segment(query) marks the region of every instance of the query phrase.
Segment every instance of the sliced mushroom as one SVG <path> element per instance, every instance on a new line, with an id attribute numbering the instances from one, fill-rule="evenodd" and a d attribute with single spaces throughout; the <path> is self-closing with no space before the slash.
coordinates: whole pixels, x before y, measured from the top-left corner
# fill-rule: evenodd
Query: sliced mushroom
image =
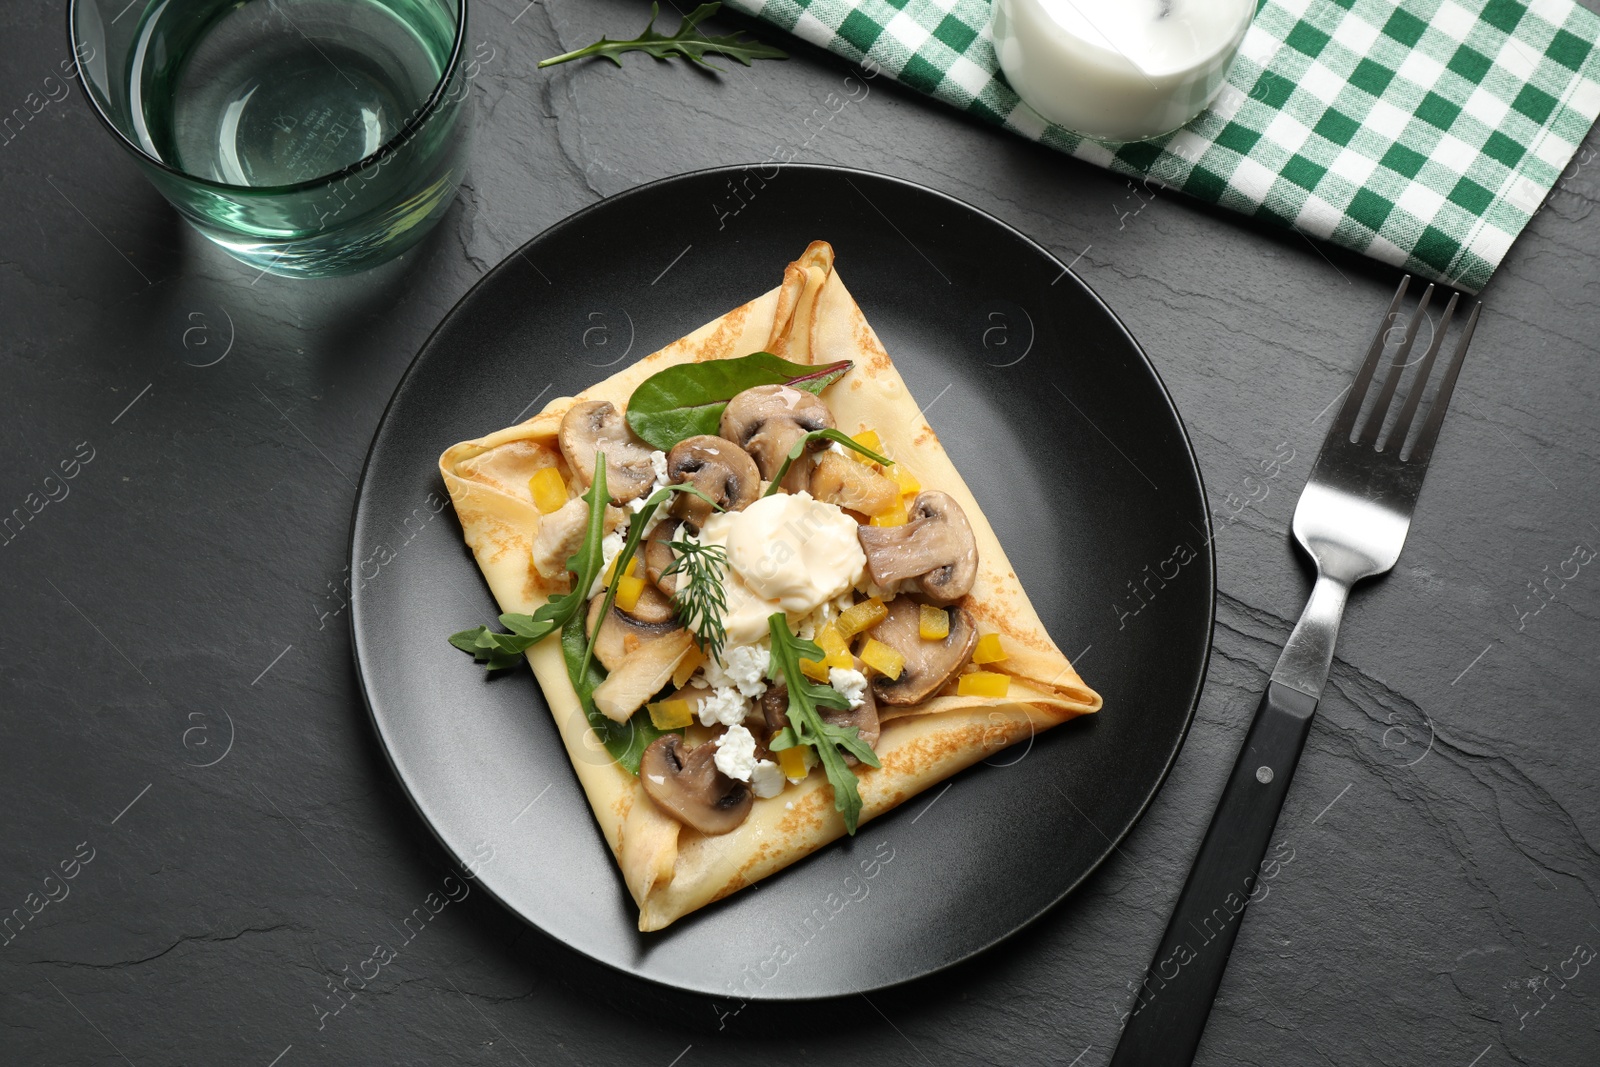
<path id="1" fill-rule="evenodd" d="M 626 612 L 614 604 L 606 623 L 601 627 L 595 643 L 595 656 L 608 671 L 616 671 L 643 646 L 682 630 L 682 624 L 676 620 L 670 600 L 653 587 L 646 586 L 633 612 Z M 605 600 L 603 592 L 591 598 L 586 618 L 586 632 L 593 633 Z"/>
<path id="2" fill-rule="evenodd" d="M 557 511 L 543 516 L 531 550 L 531 560 L 535 568 L 544 578 L 553 580 L 563 577 L 568 571 L 567 560 L 581 548 L 586 533 L 589 514 L 587 502 L 580 498 L 572 498 Z M 607 506 L 602 523 L 603 532 L 608 533 L 620 526 L 625 516 L 621 509 Z"/>
<path id="3" fill-rule="evenodd" d="M 882 514 L 895 505 L 899 496 L 898 485 L 866 464 L 832 451 L 822 453 L 810 476 L 810 492 L 813 497 L 868 516 Z"/>
<path id="4" fill-rule="evenodd" d="M 899 596 L 889 603 L 887 617 L 866 632 L 869 636 L 898 651 L 904 658 L 904 665 L 897 680 L 875 672 L 869 674 L 869 687 L 879 701 L 887 705 L 906 706 L 920 703 L 955 676 L 970 657 L 977 640 L 977 628 L 972 616 L 963 606 L 946 607 L 949 617 L 949 633 L 944 639 L 930 640 L 922 638 L 920 632 L 921 604 L 909 596 Z"/>
<path id="5" fill-rule="evenodd" d="M 864 691 L 862 705 L 853 709 L 820 708 L 820 715 L 825 722 L 841 728 L 855 726 L 861 739 L 874 750 L 881 733 L 881 728 L 872 688 L 870 684 Z M 786 685 L 773 683 L 760 698 L 760 708 L 766 724 L 766 743 L 789 724 L 787 712 L 788 694 Z M 847 764 L 853 766 L 859 762 L 855 756 L 841 750 Z M 862 670 L 862 665 L 858 658 L 855 669 Z"/>
<path id="6" fill-rule="evenodd" d="M 715 435 L 699 435 L 682 440 L 666 456 L 669 482 L 690 484 L 727 511 L 740 510 L 757 499 L 761 489 L 761 474 L 755 462 L 743 448 L 731 441 Z M 672 513 L 685 521 L 691 530 L 698 530 L 714 510 L 711 503 L 694 494 L 679 493 L 673 503 Z"/>
<path id="7" fill-rule="evenodd" d="M 722 774 L 715 765 L 716 744 L 707 742 L 686 750 L 679 734 L 666 734 L 650 744 L 641 757 L 639 779 L 646 793 L 666 814 L 707 835 L 720 835 L 735 829 L 747 818 L 753 806 L 754 795 L 749 785 Z"/>
<path id="8" fill-rule="evenodd" d="M 686 629 L 680 628 L 664 636 L 637 645 L 593 692 L 593 701 L 599 711 L 615 722 L 626 722 L 654 695 L 670 684 L 673 674 L 693 645 L 692 637 Z"/>
<path id="9" fill-rule="evenodd" d="M 643 564 L 645 577 L 656 589 L 670 597 L 676 589 L 677 575 L 664 576 L 664 572 L 672 563 L 675 557 L 670 542 L 679 535 L 682 519 L 668 518 L 657 524 L 648 536 L 643 547 Z"/>
<path id="10" fill-rule="evenodd" d="M 833 417 L 826 403 L 812 393 L 786 385 L 763 385 L 744 390 L 729 401 L 720 420 L 719 435 L 738 444 L 755 460 L 762 478 L 771 480 L 782 465 L 794 443 L 806 433 L 834 426 Z M 797 460 L 783 481 L 785 491 L 797 492 L 806 488 L 809 475 L 806 464 Z M 813 442 L 813 450 L 821 448 L 822 442 Z"/>
<path id="11" fill-rule="evenodd" d="M 655 482 L 655 472 L 649 447 L 635 438 L 621 415 L 609 401 L 588 401 L 575 404 L 562 419 L 558 435 L 558 443 L 570 470 L 585 486 L 592 484 L 597 452 L 605 452 L 607 490 L 612 502 L 622 504 L 642 496 Z"/>
<path id="12" fill-rule="evenodd" d="M 921 591 L 934 603 L 950 604 L 970 591 L 976 577 L 978 556 L 973 532 L 961 506 L 947 494 L 937 491 L 922 491 L 912 502 L 905 525 L 885 527 L 861 526 L 857 533 L 867 560 L 868 573 L 879 587 L 887 589 L 904 580 L 916 579 Z"/>

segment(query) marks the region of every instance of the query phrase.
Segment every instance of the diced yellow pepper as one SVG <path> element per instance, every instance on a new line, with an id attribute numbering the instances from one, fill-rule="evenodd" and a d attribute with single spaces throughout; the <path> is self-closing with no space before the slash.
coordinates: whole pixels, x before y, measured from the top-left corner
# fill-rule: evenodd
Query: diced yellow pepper
<path id="1" fill-rule="evenodd" d="M 687 684 L 690 678 L 707 661 L 704 653 L 697 647 L 691 646 L 675 671 L 672 680 L 675 687 L 680 688 Z"/>
<path id="2" fill-rule="evenodd" d="M 816 635 L 816 642 L 826 654 L 831 654 L 848 651 L 848 641 L 834 622 L 828 622 Z"/>
<path id="3" fill-rule="evenodd" d="M 644 580 L 633 575 L 625 574 L 617 581 L 617 590 L 614 605 L 624 612 L 633 612 L 645 588 Z"/>
<path id="4" fill-rule="evenodd" d="M 1001 643 L 1000 635 L 996 633 L 989 633 L 980 637 L 975 647 L 972 657 L 972 661 L 977 664 L 984 664 L 998 662 L 1008 659 L 1008 655 Z"/>
<path id="5" fill-rule="evenodd" d="M 617 561 L 621 558 L 620 552 L 607 567 L 602 577 L 602 583 L 603 587 L 609 587 L 615 574 Z M 640 555 L 636 552 L 634 556 L 630 558 L 627 568 L 624 570 L 624 574 L 629 576 L 636 575 L 640 562 Z"/>
<path id="6" fill-rule="evenodd" d="M 777 761 L 780 769 L 786 778 L 798 780 L 804 778 L 808 773 L 804 756 L 804 746 L 797 745 L 777 752 Z"/>
<path id="7" fill-rule="evenodd" d="M 690 726 L 694 720 L 694 715 L 687 701 L 680 699 L 671 699 L 646 705 L 653 725 L 659 730 L 671 730 Z"/>
<path id="8" fill-rule="evenodd" d="M 977 671 L 964 674 L 959 677 L 957 691 L 959 695 L 997 698 L 1008 696 L 1010 678 L 1006 675 L 993 672 Z"/>
<path id="9" fill-rule="evenodd" d="M 887 471 L 889 477 L 896 482 L 902 496 L 914 496 L 921 491 L 922 487 L 919 481 L 900 463 L 897 463 Z"/>
<path id="10" fill-rule="evenodd" d="M 880 437 L 875 430 L 869 429 L 852 436 L 852 440 L 866 449 L 879 454 L 883 454 L 883 450 Z M 872 465 L 874 461 L 857 452 L 850 451 L 851 457 L 861 463 Z"/>
<path id="11" fill-rule="evenodd" d="M 887 607 L 879 597 L 873 597 L 865 601 L 859 602 L 844 611 L 834 623 L 841 636 L 847 639 L 875 625 L 888 616 Z"/>
<path id="12" fill-rule="evenodd" d="M 829 680 L 828 672 L 829 666 L 826 658 L 822 661 L 818 661 L 802 658 L 798 661 L 802 673 L 813 680 L 826 685 Z"/>
<path id="13" fill-rule="evenodd" d="M 942 640 L 949 636 L 949 612 L 944 608 L 926 604 L 921 604 L 919 616 L 919 633 L 924 640 Z"/>
<path id="14" fill-rule="evenodd" d="M 894 504 L 884 511 L 870 517 L 869 525 L 876 527 L 894 527 L 905 525 L 908 520 L 908 513 L 905 503 L 905 498 L 902 496 L 897 498 Z"/>
<path id="15" fill-rule="evenodd" d="M 831 669 L 835 668 L 848 670 L 854 668 L 854 657 L 847 649 L 842 651 L 828 653 L 824 661 L 825 665 Z"/>
<path id="16" fill-rule="evenodd" d="M 880 674 L 892 680 L 898 679 L 904 667 L 904 656 L 893 648 L 874 639 L 869 639 L 861 652 L 861 658 L 864 663 Z"/>
<path id="17" fill-rule="evenodd" d="M 566 484 L 559 471 L 554 467 L 545 467 L 538 470 L 529 480 L 529 489 L 536 508 L 543 514 L 550 514 L 565 506 L 568 500 Z"/>

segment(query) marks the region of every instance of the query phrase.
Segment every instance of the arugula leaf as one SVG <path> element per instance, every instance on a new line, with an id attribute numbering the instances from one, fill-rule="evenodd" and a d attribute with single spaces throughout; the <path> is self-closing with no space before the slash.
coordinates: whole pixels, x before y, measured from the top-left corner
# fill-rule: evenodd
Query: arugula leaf
<path id="1" fill-rule="evenodd" d="M 584 541 L 578 551 L 567 560 L 568 568 L 577 575 L 569 592 L 552 598 L 531 615 L 507 613 L 499 616 L 499 622 L 511 632 L 506 634 L 491 632 L 483 625 L 451 635 L 449 641 L 454 647 L 470 653 L 490 671 L 511 668 L 522 662 L 522 653 L 578 615 L 603 564 L 603 524 L 605 507 L 609 501 L 604 453 L 597 453 L 593 484 L 583 497 L 590 507 Z"/>
<path id="2" fill-rule="evenodd" d="M 797 460 L 814 440 L 824 439 L 833 441 L 884 466 L 892 465 L 893 461 L 863 446 L 841 431 L 831 427 L 807 433 L 792 446 L 784 461 L 775 473 L 763 497 L 772 495 L 778 491 L 793 462 Z"/>
<path id="3" fill-rule="evenodd" d="M 612 608 L 620 582 L 643 536 L 643 530 L 658 507 L 674 493 L 688 493 L 699 497 L 712 505 L 715 510 L 724 510 L 718 503 L 702 491 L 690 484 L 675 484 L 666 486 L 652 494 L 643 506 L 631 519 L 628 534 L 623 547 L 615 557 L 611 580 L 608 585 L 599 618 L 584 650 L 581 669 L 588 670 L 599 632 Z M 584 586 L 585 594 L 590 586 Z"/>
<path id="4" fill-rule="evenodd" d="M 697 33 L 697 24 L 716 13 L 721 3 L 704 3 L 685 16 L 678 31 L 669 38 L 654 30 L 654 23 L 659 14 L 658 4 L 653 3 L 650 23 L 637 39 L 622 41 L 605 38 L 586 47 L 541 61 L 536 65 L 541 68 L 590 56 L 601 56 L 621 66 L 618 54 L 633 50 L 645 52 L 658 59 L 666 60 L 676 55 L 704 68 L 721 72 L 719 68 L 703 60 L 706 54 L 729 57 L 748 67 L 753 59 L 787 59 L 787 54 L 780 49 L 757 41 L 742 41 L 743 30 L 725 36 L 709 37 Z"/>
<path id="5" fill-rule="evenodd" d="M 801 673 L 798 660 L 802 658 L 818 661 L 824 658 L 823 650 L 813 642 L 795 637 L 789 629 L 786 616 L 780 612 L 768 616 L 774 679 L 787 687 L 789 725 L 770 740 L 767 747 L 774 752 L 802 744 L 811 745 L 817 753 L 834 793 L 834 807 L 842 813 L 849 835 L 856 833 L 862 803 L 855 774 L 845 762 L 838 748 L 843 747 L 865 765 L 876 768 L 881 765 L 875 753 L 860 737 L 857 726 L 840 727 L 823 720 L 818 707 L 849 710 L 848 698 L 832 687 L 814 682 Z"/>
<path id="6" fill-rule="evenodd" d="M 684 439 L 701 434 L 717 434 L 726 403 L 745 389 L 761 385 L 787 384 L 818 394 L 854 366 L 848 359 L 820 367 L 793 363 L 763 351 L 740 358 L 681 364 L 664 369 L 641 383 L 629 399 L 626 418 L 634 433 L 655 448 L 667 451 Z"/>
<path id="7" fill-rule="evenodd" d="M 642 755 L 649 744 L 665 733 L 655 727 L 646 709 L 642 708 L 625 723 L 614 722 L 599 711 L 593 703 L 592 694 L 606 676 L 599 664 L 584 661 L 587 637 L 582 616 L 575 616 L 566 622 L 561 631 L 561 646 L 569 677 L 578 696 L 587 721 L 612 758 L 631 774 L 637 776 Z"/>

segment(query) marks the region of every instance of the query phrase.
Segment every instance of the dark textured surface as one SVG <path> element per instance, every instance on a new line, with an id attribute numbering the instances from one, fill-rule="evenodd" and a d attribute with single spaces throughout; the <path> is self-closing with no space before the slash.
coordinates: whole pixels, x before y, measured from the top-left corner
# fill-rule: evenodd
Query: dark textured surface
<path id="1" fill-rule="evenodd" d="M 0 767 L 0 911 L 23 907 L 77 850 L 93 857 L 0 951 L 0 1059 L 9 1064 L 649 1064 L 735 1062 L 1104 1063 L 1280 643 L 1310 584 L 1284 530 L 1319 437 L 1318 415 L 1340 392 L 1394 280 L 1387 270 L 1165 195 L 1145 204 L 1120 180 L 986 129 L 884 82 L 840 109 L 848 68 L 812 51 L 719 78 L 646 59 L 535 72 L 537 58 L 643 23 L 641 4 L 477 4 L 473 36 L 496 49 L 481 73 L 473 176 L 437 234 L 402 262 L 358 278 L 311 285 L 259 278 L 187 233 L 75 98 L 48 102 L 46 81 L 67 53 L 59 7 L 11 5 L 0 23 L 0 106 L 31 111 L 0 143 L 4 278 L 3 509 L 19 506 L 86 441 L 76 475 L 0 553 Z M 355 972 L 451 870 L 398 789 L 359 706 L 340 595 L 353 481 L 386 397 L 431 328 L 481 273 L 533 234 L 597 198 L 670 173 L 779 154 L 903 175 L 966 199 L 1015 225 L 1072 263 L 1139 337 L 1184 411 L 1218 515 L 1219 616 L 1210 680 L 1185 752 L 1146 819 L 1083 890 L 1017 940 L 935 980 L 824 1007 L 780 1008 L 681 997 L 622 979 L 532 932 L 480 893 L 446 906 L 336 1017 L 329 982 Z M 1600 943 L 1600 800 L 1594 703 L 1600 607 L 1596 505 L 1600 234 L 1593 163 L 1573 169 L 1498 272 L 1399 567 L 1353 598 L 1332 677 L 1279 828 L 1294 857 L 1246 917 L 1199 1063 L 1592 1064 L 1600 1047 L 1597 963 L 1576 963 Z M 1294 458 L 1268 479 L 1261 465 L 1293 449 Z"/>
<path id="2" fill-rule="evenodd" d="M 1215 596 L 1204 492 L 1170 400 L 1116 319 L 1049 254 L 993 218 L 929 189 L 858 170 L 791 164 L 767 173 L 772 182 L 721 232 L 675 216 L 678 203 L 713 203 L 743 168 L 702 171 L 629 190 L 550 229 L 495 269 L 450 314 L 405 376 L 374 440 L 352 525 L 352 555 L 373 579 L 354 586 L 350 611 L 362 685 L 397 775 L 445 846 L 465 864 L 485 845 L 496 855 L 477 872 L 478 884 L 552 937 L 616 968 L 682 990 L 774 1001 L 871 992 L 964 960 L 1036 918 L 1111 856 L 1174 763 L 1204 680 Z M 843 277 L 984 511 L 1049 632 L 1084 667 L 1107 704 L 1140 714 L 1087 716 L 982 760 L 986 765 L 935 787 L 794 867 L 655 933 L 640 934 L 637 911 L 595 821 L 531 671 L 491 678 L 440 637 L 498 613 L 454 522 L 442 516 L 392 550 L 401 523 L 438 487 L 441 450 L 514 420 L 528 397 L 573 396 L 636 354 L 653 351 L 737 306 L 820 233 L 830 234 Z M 1128 580 L 1150 581 L 1151 602 L 1110 636 L 1102 623 L 1105 604 L 1128 596 Z M 533 264 L 561 262 L 561 285 L 544 283 Z M 1140 427 L 1115 446 L 1099 427 Z M 1051 506 L 1067 511 L 1057 522 L 1036 521 Z M 602 250 L 627 246 L 633 258 L 620 262 Z"/>

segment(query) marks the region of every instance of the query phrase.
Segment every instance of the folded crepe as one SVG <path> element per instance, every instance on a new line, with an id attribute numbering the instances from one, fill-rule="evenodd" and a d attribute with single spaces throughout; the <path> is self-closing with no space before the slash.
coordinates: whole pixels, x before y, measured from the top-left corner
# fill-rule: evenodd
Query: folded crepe
<path id="1" fill-rule="evenodd" d="M 883 813 L 998 750 L 1101 706 L 1101 698 L 1083 682 L 1046 631 L 981 510 L 833 265 L 833 249 L 818 241 L 785 270 L 782 284 L 572 397 L 553 399 L 539 414 L 516 426 L 449 447 L 438 462 L 465 537 L 500 607 L 507 613 L 530 613 L 568 588 L 568 578 L 549 580 L 529 561 L 543 516 L 530 495 L 529 480 L 541 467 L 564 464 L 557 437 L 564 414 L 579 401 L 606 400 L 622 411 L 637 385 L 670 365 L 741 357 L 764 350 L 799 364 L 852 360 L 854 369 L 822 394 L 845 434 L 875 429 L 886 454 L 905 464 L 925 489 L 942 490 L 964 508 L 977 544 L 980 569 L 963 602 L 982 631 L 1002 634 L 1009 658 L 983 667 L 1010 676 L 1005 698 L 954 695 L 954 685 L 912 707 L 881 707 L 882 731 L 875 748 L 881 768 L 857 767 L 862 821 Z M 639 929 L 650 932 L 785 867 L 845 833 L 845 822 L 833 805 L 832 788 L 819 767 L 772 798 L 757 799 L 748 818 L 731 832 L 709 837 L 661 812 L 633 775 L 610 758 L 583 714 L 555 634 L 526 651 L 578 777 L 640 912 Z"/>

